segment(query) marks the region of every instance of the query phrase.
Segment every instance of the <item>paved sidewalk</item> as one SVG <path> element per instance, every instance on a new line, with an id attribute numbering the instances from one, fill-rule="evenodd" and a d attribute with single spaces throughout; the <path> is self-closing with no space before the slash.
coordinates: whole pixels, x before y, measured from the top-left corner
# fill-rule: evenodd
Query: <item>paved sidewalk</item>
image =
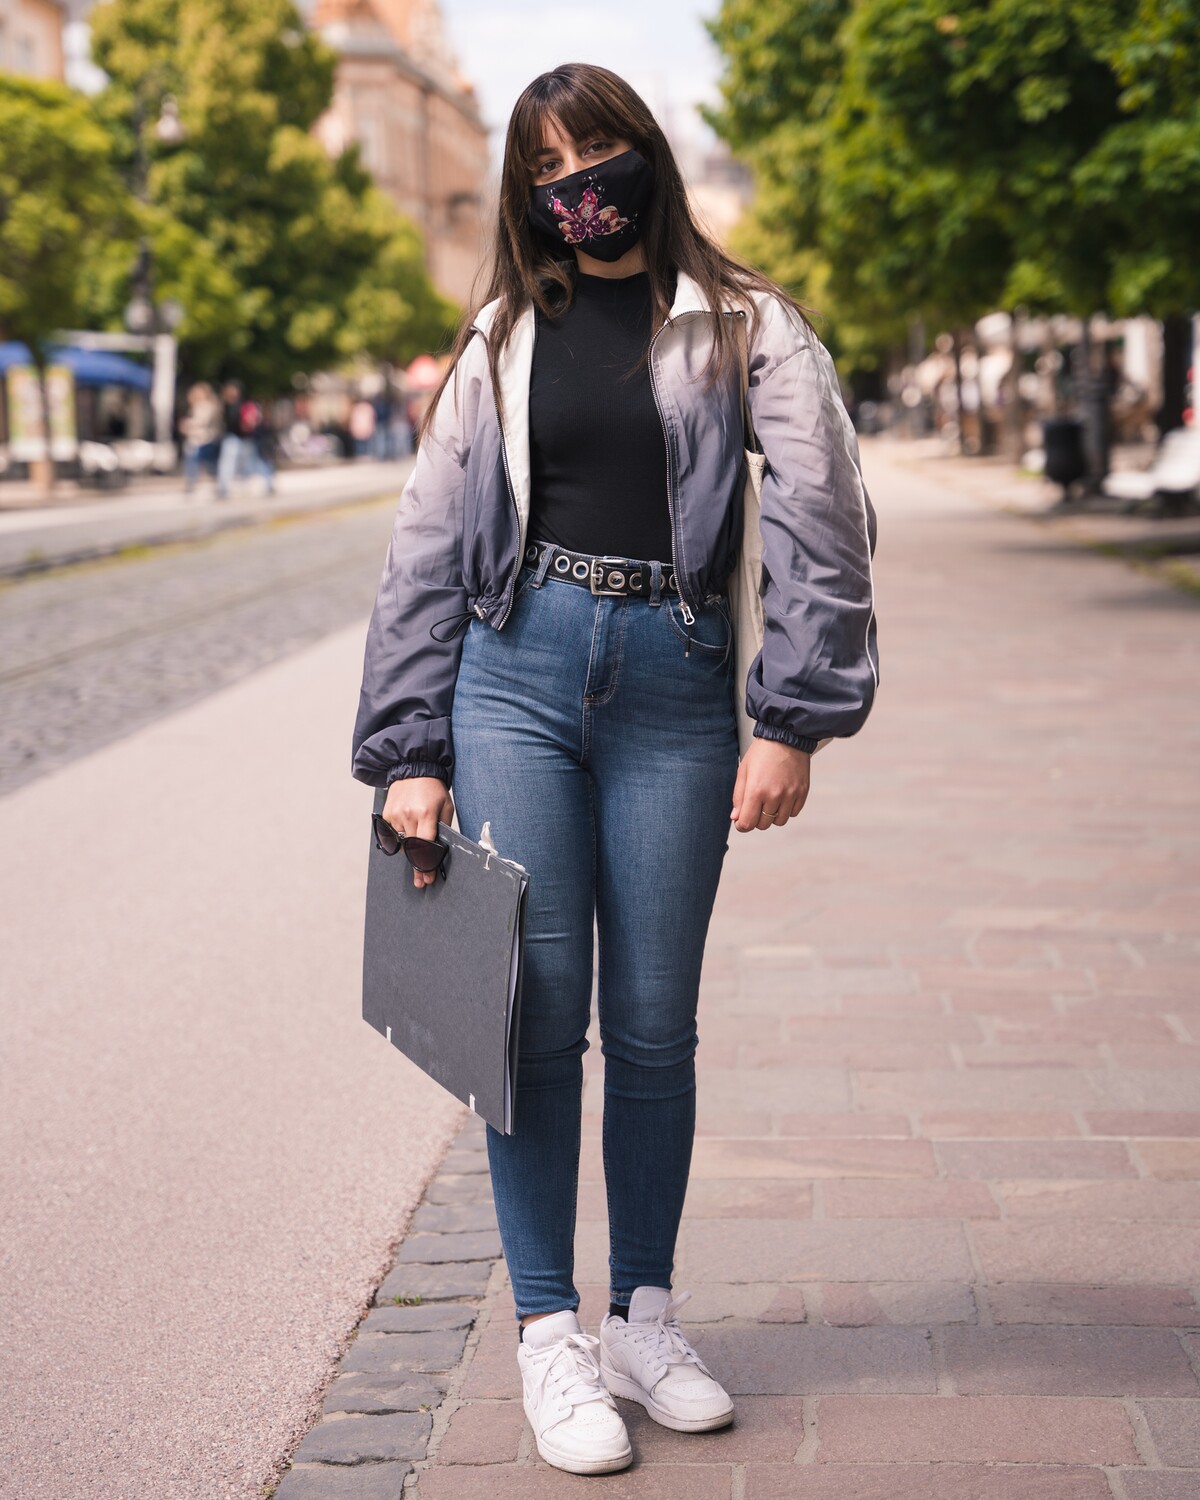
<path id="1" fill-rule="evenodd" d="M 362 920 L 372 794 L 349 777 L 350 735 L 362 668 L 362 621 L 0 799 L 0 1370 L 0 1498 L 12 1500 L 261 1500 L 263 1481 L 310 1424 L 326 1384 L 465 1110 L 361 1021 Z"/>
<path id="2" fill-rule="evenodd" d="M 810 804 L 785 830 L 732 836 L 702 980 L 699 1127 L 674 1286 L 693 1292 L 682 1321 L 737 1401 L 736 1426 L 715 1435 L 672 1435 L 623 1402 L 636 1450 L 632 1469 L 600 1480 L 567 1476 L 538 1460 L 519 1402 L 513 1303 L 497 1247 L 478 1122 L 469 1125 L 427 1193 L 408 1239 L 276 1500 L 546 1500 L 572 1494 L 716 1500 L 1194 1500 L 1200 1492 L 1200 1001 L 1200 809 L 1197 805 L 1199 616 L 1194 599 L 1121 566 L 1050 545 L 1027 520 L 990 509 L 871 447 L 865 461 L 881 521 L 877 571 L 883 687 L 865 732 L 816 755 Z M 599 1144 L 602 1059 L 592 1026 L 576 1264 L 585 1326 L 594 1332 L 606 1302 L 606 1221 Z"/>
<path id="3" fill-rule="evenodd" d="M 136 549 L 202 538 L 230 528 L 267 523 L 391 495 L 397 498 L 414 462 L 412 457 L 392 462 L 370 461 L 280 471 L 274 497 L 261 496 L 247 481 L 238 482 L 227 501 L 217 501 L 211 485 L 203 484 L 190 496 L 184 494 L 180 477 L 157 485 L 137 485 L 124 492 L 74 496 L 70 503 L 6 506 L 4 488 L 0 486 L 0 580 Z"/>
<path id="4" fill-rule="evenodd" d="M 868 458 L 877 453 L 880 462 L 915 471 L 941 486 L 949 486 L 985 505 L 1031 519 L 1045 536 L 1067 551 L 1118 558 L 1167 583 L 1200 594 L 1200 513 L 1169 516 L 1125 511 L 1118 501 L 1094 495 L 1081 505 L 1062 505 L 1062 488 L 1041 476 L 1024 472 L 1003 457 L 965 457 L 949 453 L 935 440 L 908 441 L 885 436 L 863 442 Z M 1147 467 L 1153 452 L 1124 449 L 1114 455 L 1121 467 Z"/>

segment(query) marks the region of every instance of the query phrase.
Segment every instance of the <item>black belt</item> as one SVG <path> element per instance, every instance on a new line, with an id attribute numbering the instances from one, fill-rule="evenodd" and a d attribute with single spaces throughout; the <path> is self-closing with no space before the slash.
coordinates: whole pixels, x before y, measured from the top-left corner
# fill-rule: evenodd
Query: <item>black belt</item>
<path id="1" fill-rule="evenodd" d="M 528 544 L 524 557 L 525 564 L 537 566 L 546 551 L 550 550 L 554 553 L 543 576 L 590 589 L 593 594 L 650 597 L 653 589 L 652 563 L 644 560 L 571 551 L 551 543 L 535 540 Z M 679 593 L 672 565 L 660 563 L 660 591 L 666 593 Z"/>

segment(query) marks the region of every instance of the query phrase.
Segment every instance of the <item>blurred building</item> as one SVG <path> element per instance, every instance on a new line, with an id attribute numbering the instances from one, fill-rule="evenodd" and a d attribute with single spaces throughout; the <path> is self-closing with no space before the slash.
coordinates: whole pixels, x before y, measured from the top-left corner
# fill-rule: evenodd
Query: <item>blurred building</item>
<path id="1" fill-rule="evenodd" d="M 743 163 L 732 157 L 722 144 L 712 149 L 695 153 L 693 159 L 689 161 L 685 177 L 693 213 L 702 227 L 720 244 L 725 245 L 732 230 L 753 198 L 753 181 L 750 171 Z"/>
<path id="2" fill-rule="evenodd" d="M 64 80 L 63 31 L 67 6 L 54 0 L 0 0 L 0 70 L 40 79 Z"/>
<path id="3" fill-rule="evenodd" d="M 339 55 L 334 101 L 316 130 L 331 155 L 358 141 L 364 162 L 379 185 L 424 232 L 430 274 L 439 291 L 465 304 L 481 255 L 481 200 L 488 169 L 488 136 L 471 83 L 461 74 L 447 42 L 437 0 L 315 0 L 310 23 Z"/>

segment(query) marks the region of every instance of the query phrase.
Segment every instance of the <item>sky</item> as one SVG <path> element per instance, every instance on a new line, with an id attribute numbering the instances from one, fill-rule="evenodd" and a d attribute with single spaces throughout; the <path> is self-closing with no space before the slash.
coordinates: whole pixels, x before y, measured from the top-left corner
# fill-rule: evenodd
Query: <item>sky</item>
<path id="1" fill-rule="evenodd" d="M 493 153 L 498 151 L 512 106 L 524 86 L 538 74 L 566 61 L 582 61 L 603 65 L 622 75 L 642 96 L 679 149 L 686 141 L 703 150 L 715 140 L 694 109 L 699 101 L 716 103 L 721 60 L 700 19 L 718 13 L 719 0 L 606 0 L 602 3 L 536 3 L 532 0 L 440 0 L 446 30 L 463 72 L 475 83 L 484 118 L 493 130 Z"/>

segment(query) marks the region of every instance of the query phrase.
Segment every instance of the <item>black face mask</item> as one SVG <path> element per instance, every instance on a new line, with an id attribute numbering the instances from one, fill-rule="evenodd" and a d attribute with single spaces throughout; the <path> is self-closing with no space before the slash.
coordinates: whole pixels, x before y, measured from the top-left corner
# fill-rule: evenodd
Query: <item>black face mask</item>
<path id="1" fill-rule="evenodd" d="M 546 184 L 535 185 L 531 191 L 529 219 L 534 228 L 554 239 L 557 244 L 578 247 L 582 252 L 604 262 L 616 261 L 638 241 L 641 231 L 640 216 L 652 196 L 653 168 L 636 150 L 629 149 L 593 167 Z"/>

